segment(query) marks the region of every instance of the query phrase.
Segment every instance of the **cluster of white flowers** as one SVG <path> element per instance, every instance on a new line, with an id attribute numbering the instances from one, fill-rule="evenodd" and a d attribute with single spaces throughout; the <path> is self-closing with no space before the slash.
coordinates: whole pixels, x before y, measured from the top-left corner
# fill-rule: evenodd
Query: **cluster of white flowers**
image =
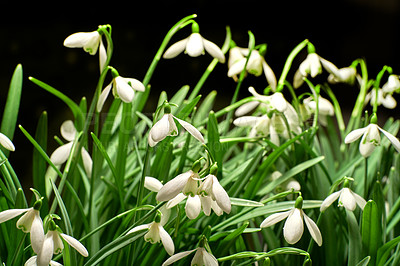
<path id="1" fill-rule="evenodd" d="M 45 233 L 43 222 L 40 216 L 40 209 L 43 201 L 39 198 L 35 203 L 33 207 L 24 209 L 11 209 L 0 212 L 0 223 L 5 222 L 23 214 L 17 221 L 16 225 L 18 229 L 20 229 L 25 233 L 30 233 L 31 246 L 36 255 L 33 256 L 26 261 L 25 266 L 48 266 L 49 264 L 53 266 L 63 265 L 52 260 L 53 254 L 59 254 L 64 248 L 63 240 L 78 251 L 82 256 L 86 257 L 89 255 L 87 250 L 79 241 L 72 237 L 61 232 L 58 226 L 56 226 L 53 220 L 49 220 L 48 231 Z"/>

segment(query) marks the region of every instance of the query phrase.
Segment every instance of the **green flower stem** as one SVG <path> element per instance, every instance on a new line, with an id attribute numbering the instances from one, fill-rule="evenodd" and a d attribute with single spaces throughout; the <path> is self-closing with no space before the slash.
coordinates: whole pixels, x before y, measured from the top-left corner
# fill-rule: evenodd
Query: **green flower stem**
<path id="1" fill-rule="evenodd" d="M 366 95 L 368 90 L 368 73 L 366 64 L 364 60 L 362 59 L 358 59 L 357 61 L 360 65 L 362 78 L 362 82 L 358 96 L 350 118 L 349 122 L 347 126 L 346 134 L 347 134 L 355 128 L 352 127 L 356 127 L 355 123 L 359 123 L 361 117 L 364 104 Z"/>
<path id="2" fill-rule="evenodd" d="M 207 79 L 208 77 L 214 69 L 218 62 L 219 62 L 218 59 L 214 58 L 196 85 L 188 98 L 188 102 L 194 99 L 198 94 L 203 85 Z M 226 28 L 226 37 L 223 45 L 221 49 L 224 54 L 226 54 L 229 49 L 231 41 L 231 33 L 230 28 L 228 25 Z"/>
<path id="3" fill-rule="evenodd" d="M 345 124 L 343 118 L 343 116 L 341 110 L 340 105 L 336 97 L 331 89 L 327 84 L 325 87 L 327 93 L 331 99 L 333 103 L 334 108 L 340 134 L 340 139 L 343 140 L 343 138 L 345 130 Z"/>
<path id="4" fill-rule="evenodd" d="M 388 66 L 385 65 L 382 69 L 378 74 L 376 79 L 374 83 L 375 93 L 375 100 L 373 104 L 373 113 L 377 114 L 378 102 L 378 92 L 380 85 L 381 80 L 383 76 L 386 71 L 390 74 L 392 73 L 392 68 Z"/>
<path id="5" fill-rule="evenodd" d="M 309 42 L 309 41 L 310 40 L 306 39 L 303 41 L 295 47 L 289 55 L 286 61 L 277 85 L 276 91 L 279 92 L 284 88 L 286 78 L 290 69 L 294 59 L 297 55 Z"/>

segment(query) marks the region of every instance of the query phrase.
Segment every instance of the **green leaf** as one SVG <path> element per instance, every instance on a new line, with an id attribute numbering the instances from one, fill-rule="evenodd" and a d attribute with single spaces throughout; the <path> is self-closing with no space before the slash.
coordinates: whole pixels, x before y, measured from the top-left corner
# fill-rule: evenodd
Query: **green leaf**
<path id="1" fill-rule="evenodd" d="M 185 85 L 181 87 L 169 101 L 169 103 L 172 103 L 178 105 L 178 108 L 174 110 L 173 109 L 173 114 L 179 113 L 180 110 L 183 102 L 189 90 L 189 86 L 187 85 Z"/>
<path id="2" fill-rule="evenodd" d="M 222 170 L 223 166 L 222 163 L 222 159 L 224 152 L 222 144 L 220 142 L 220 134 L 218 130 L 218 122 L 213 111 L 209 112 L 209 116 L 207 128 L 207 146 L 211 156 L 215 163 L 217 161 L 218 171 L 217 175 L 218 179 L 222 179 Z"/>
<path id="3" fill-rule="evenodd" d="M 237 198 L 230 198 L 231 204 L 236 206 L 251 207 L 260 207 L 264 206 L 264 204 L 260 202 L 245 199 Z"/>
<path id="4" fill-rule="evenodd" d="M 382 217 L 380 214 L 377 204 L 373 200 L 369 200 L 365 206 L 363 211 L 362 220 L 362 230 L 361 232 L 363 248 L 363 252 L 365 256 L 369 255 L 371 258 L 371 265 L 375 265 L 376 258 L 378 250 L 378 248 L 382 246 Z"/>
<path id="5" fill-rule="evenodd" d="M 390 255 L 392 250 L 400 243 L 400 236 L 397 237 L 389 241 L 379 248 L 377 254 L 377 261 L 376 265 L 381 266 L 385 265 Z"/>
<path id="6" fill-rule="evenodd" d="M 265 195 L 272 191 L 274 189 L 279 185 L 283 183 L 294 176 L 308 168 L 311 167 L 325 159 L 325 157 L 324 156 L 321 156 L 317 157 L 301 163 L 292 168 L 285 172 L 278 178 L 268 183 L 268 185 L 261 189 L 257 192 L 257 195 Z"/>
<path id="7" fill-rule="evenodd" d="M 215 252 L 217 254 L 225 254 L 234 243 L 236 240 L 244 231 L 248 226 L 249 224 L 248 220 L 247 222 L 245 222 L 245 223 L 228 235 L 218 243 L 218 246 Z"/>
<path id="8" fill-rule="evenodd" d="M 56 89 L 45 83 L 35 78 L 31 77 L 28 79 L 40 87 L 44 89 L 60 99 L 61 100 L 69 107 L 73 114 L 75 118 L 75 120 L 77 124 L 77 131 L 82 130 L 84 123 L 84 116 L 79 105 L 77 105 L 74 101 L 64 94 Z"/>
<path id="9" fill-rule="evenodd" d="M 353 212 L 346 210 L 349 236 L 348 235 L 349 240 L 348 249 L 348 265 L 354 265 L 359 262 L 361 258 L 362 248 L 362 239 L 360 234 L 360 230 L 358 225 L 357 220 Z"/>
<path id="10" fill-rule="evenodd" d="M 208 117 L 211 110 L 212 110 L 213 106 L 217 93 L 216 91 L 213 91 L 209 93 L 204 99 L 197 110 L 196 113 L 193 118 L 193 125 L 197 126 Z"/>
<path id="11" fill-rule="evenodd" d="M 184 106 L 180 110 L 176 115 L 179 119 L 185 120 L 192 112 L 194 108 L 197 104 L 201 98 L 201 95 L 198 96 L 192 100 L 186 103 L 184 102 L 182 105 Z"/>
<path id="12" fill-rule="evenodd" d="M 22 65 L 19 64 L 15 69 L 13 74 L 9 88 L 8 94 L 5 106 L 1 123 L 1 127 L 0 131 L 4 134 L 12 141 L 14 134 L 15 130 L 19 111 L 20 101 L 22 91 L 23 73 Z M 8 151 L 5 151 L 6 155 L 8 154 Z"/>
<path id="13" fill-rule="evenodd" d="M 358 263 L 357 264 L 356 266 L 365 266 L 369 265 L 369 264 L 371 257 L 369 256 L 367 256 Z"/>

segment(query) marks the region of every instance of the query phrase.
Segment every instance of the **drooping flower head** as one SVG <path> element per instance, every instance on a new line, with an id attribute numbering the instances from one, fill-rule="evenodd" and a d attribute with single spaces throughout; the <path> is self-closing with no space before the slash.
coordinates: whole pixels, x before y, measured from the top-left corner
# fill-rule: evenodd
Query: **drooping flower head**
<path id="1" fill-rule="evenodd" d="M 201 144 L 205 142 L 203 137 L 199 130 L 197 130 L 194 126 L 187 122 L 176 117 L 171 114 L 171 108 L 168 103 L 164 103 L 164 114 L 160 120 L 153 125 L 149 132 L 148 138 L 148 142 L 151 147 L 153 147 L 159 142 L 166 138 L 168 136 L 178 136 L 178 129 L 176 125 L 174 120 L 178 121 L 179 124 L 195 138 L 201 142 Z"/>
<path id="2" fill-rule="evenodd" d="M 322 203 L 320 207 L 321 212 L 327 209 L 335 200 L 339 199 L 338 202 L 338 206 L 342 206 L 348 210 L 350 211 L 354 211 L 357 205 L 363 210 L 366 203 L 365 199 L 360 196 L 354 192 L 349 188 L 349 182 L 350 178 L 345 178 L 342 189 L 329 195 Z"/>
<path id="3" fill-rule="evenodd" d="M 359 146 L 359 150 L 362 156 L 366 158 L 370 156 L 377 146 L 380 146 L 381 141 L 380 132 L 382 132 L 389 140 L 395 149 L 400 153 L 400 141 L 394 136 L 376 124 L 377 120 L 375 113 L 371 119 L 371 123 L 367 126 L 363 128 L 357 129 L 350 132 L 345 138 L 344 142 L 347 144 L 351 143 L 355 141 L 361 137 L 361 140 Z"/>
<path id="4" fill-rule="evenodd" d="M 192 34 L 188 37 L 184 39 L 177 42 L 169 47 L 164 53 L 163 58 L 168 59 L 173 58 L 183 52 L 187 54 L 192 57 L 197 57 L 204 54 L 204 50 L 208 52 L 212 56 L 217 59 L 221 63 L 225 63 L 225 56 L 221 49 L 217 45 L 210 41 L 202 37 L 199 32 L 199 25 L 193 21 L 192 24 Z"/>
<path id="5" fill-rule="evenodd" d="M 4 147 L 6 149 L 10 151 L 15 151 L 15 147 L 11 140 L 4 134 L 2 133 L 0 133 L 0 145 Z"/>
<path id="6" fill-rule="evenodd" d="M 114 98 L 117 98 L 126 103 L 132 102 L 136 91 L 145 92 L 145 87 L 142 82 L 136 79 L 132 78 L 121 77 L 115 68 L 110 67 L 113 78 L 111 82 L 104 88 L 99 97 L 97 104 L 97 111 L 100 112 L 111 90 Z"/>
<path id="7" fill-rule="evenodd" d="M 294 244 L 298 242 L 301 238 L 304 231 L 304 222 L 312 237 L 316 243 L 320 246 L 322 245 L 322 236 L 318 227 L 314 221 L 306 215 L 302 209 L 302 205 L 303 199 L 301 195 L 296 198 L 295 207 L 287 211 L 273 214 L 269 216 L 261 223 L 260 227 L 263 228 L 271 226 L 284 219 L 287 218 L 284 225 L 283 230 L 284 237 L 286 241 L 290 244 Z"/>

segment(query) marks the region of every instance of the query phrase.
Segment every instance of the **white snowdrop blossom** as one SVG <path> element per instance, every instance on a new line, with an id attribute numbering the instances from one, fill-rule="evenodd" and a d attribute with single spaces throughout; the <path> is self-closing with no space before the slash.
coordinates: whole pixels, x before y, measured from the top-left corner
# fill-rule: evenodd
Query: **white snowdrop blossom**
<path id="1" fill-rule="evenodd" d="M 242 72 L 245 66 L 247 72 L 257 77 L 264 73 L 267 81 L 272 90 L 275 91 L 277 83 L 275 74 L 271 68 L 267 63 L 263 55 L 261 55 L 265 52 L 254 49 L 251 52 L 247 65 L 246 64 L 247 57 L 249 53 L 249 48 L 244 48 L 234 47 L 229 50 L 234 50 L 230 53 L 230 57 L 234 57 L 228 63 L 228 77 L 231 77 L 237 80 L 237 76 Z"/>
<path id="2" fill-rule="evenodd" d="M 327 116 L 334 116 L 334 107 L 332 103 L 330 101 L 323 97 L 319 95 L 318 98 L 318 118 L 322 125 L 326 126 L 327 124 Z M 317 103 L 311 95 L 310 97 L 308 97 L 303 101 L 304 105 L 309 111 L 308 113 L 315 113 L 315 112 L 317 108 Z"/>
<path id="3" fill-rule="evenodd" d="M 378 91 L 378 98 L 376 99 L 376 90 L 374 89 L 369 92 L 366 96 L 365 99 L 365 103 L 368 103 L 369 100 L 371 106 L 373 106 L 375 102 L 376 101 L 377 101 L 377 106 L 382 105 L 386 108 L 390 109 L 394 109 L 397 105 L 397 103 L 395 99 L 392 94 L 394 92 L 385 92 L 383 88 L 379 88 Z M 386 90 L 390 90 L 387 87 Z"/>
<path id="4" fill-rule="evenodd" d="M 39 252 L 42 246 L 44 239 L 44 233 L 43 224 L 42 220 L 40 216 L 39 210 L 41 206 L 41 199 L 40 201 L 36 201 L 33 207 L 24 209 L 11 209 L 0 212 L 0 223 L 5 222 L 14 218 L 22 214 L 24 214 L 17 220 L 16 227 L 21 230 L 25 233 L 30 233 L 31 246 L 35 253 Z"/>
<path id="5" fill-rule="evenodd" d="M 51 260 L 53 256 L 53 254 L 57 254 L 61 253 L 64 248 L 63 240 L 67 242 L 70 246 L 77 250 L 82 256 L 86 257 L 89 255 L 87 250 L 79 241 L 72 237 L 68 235 L 61 233 L 57 230 L 57 227 L 52 220 L 49 228 L 51 228 L 46 234 L 41 249 L 37 252 L 36 260 L 37 266 L 43 265 L 43 266 L 51 264 Z M 33 263 L 35 260 L 31 258 Z"/>
<path id="6" fill-rule="evenodd" d="M 64 266 L 60 263 L 56 262 L 52 260 L 50 260 L 49 264 L 45 265 L 47 264 L 42 263 L 41 265 L 38 261 L 38 256 L 36 255 L 34 255 L 25 262 L 24 266 L 49 266 L 47 265 L 53 266 Z"/>
<path id="7" fill-rule="evenodd" d="M 300 65 L 297 71 L 295 72 L 293 84 L 294 88 L 297 88 L 301 86 L 303 82 L 303 78 L 308 76 L 309 75 L 313 78 L 322 73 L 322 69 L 320 61 L 320 56 L 314 52 L 308 54 L 306 58 Z"/>
<path id="8" fill-rule="evenodd" d="M 355 80 L 356 80 L 357 72 L 356 68 L 352 66 L 338 69 L 333 63 L 323 58 L 319 57 L 321 63 L 324 68 L 329 74 L 328 78 L 328 82 L 332 84 L 341 83 L 354 84 Z"/>
<path id="9" fill-rule="evenodd" d="M 327 209 L 335 200 L 339 199 L 338 202 L 338 206 L 342 206 L 346 208 L 346 209 L 350 211 L 354 211 L 357 204 L 363 211 L 365 204 L 366 206 L 366 201 L 360 196 L 347 187 L 343 187 L 340 191 L 335 192 L 328 196 L 322 203 L 320 207 L 321 212 Z"/>
<path id="10" fill-rule="evenodd" d="M 168 136 L 178 136 L 178 129 L 176 125 L 174 120 L 178 121 L 179 124 L 188 132 L 195 138 L 204 144 L 205 140 L 199 130 L 189 123 L 174 116 L 170 112 L 170 110 L 167 110 L 160 120 L 153 125 L 149 132 L 148 138 L 148 142 L 151 147 L 153 147 L 159 142 L 166 138 Z"/>
<path id="11" fill-rule="evenodd" d="M 0 145 L 4 147 L 6 149 L 10 151 L 15 151 L 15 147 L 13 143 L 5 134 L 1 133 L 0 134 Z"/>
<path id="12" fill-rule="evenodd" d="M 388 80 L 382 87 L 383 92 L 386 93 L 391 94 L 394 92 L 399 92 L 400 88 L 400 83 L 399 76 L 394 74 L 390 74 L 392 75 L 389 75 Z"/>
<path id="13" fill-rule="evenodd" d="M 97 111 L 99 112 L 101 111 L 106 100 L 112 88 L 113 97 L 121 99 L 124 103 L 130 103 L 133 99 L 136 91 L 145 92 L 145 87 L 142 82 L 136 79 L 123 77 L 116 74 L 111 83 L 104 88 L 99 97 L 97 104 Z"/>
<path id="14" fill-rule="evenodd" d="M 146 234 L 144 236 L 145 241 L 149 242 L 152 244 L 158 243 L 161 241 L 167 253 L 170 255 L 174 254 L 175 249 L 173 241 L 171 237 L 168 233 L 164 228 L 163 226 L 166 222 L 166 219 L 157 218 L 156 219 L 156 220 L 150 223 L 137 226 L 131 229 L 127 234 L 130 234 L 139 231 L 144 230 L 148 230 Z M 159 221 L 155 221 L 158 219 L 160 219 Z"/>
<path id="15" fill-rule="evenodd" d="M 96 54 L 98 49 L 102 42 L 100 33 L 97 31 L 93 31 L 91 32 L 79 32 L 72 34 L 65 39 L 63 44 L 67 47 L 72 48 L 83 48 L 85 52 L 87 52 L 91 55 L 92 55 Z"/>
<path id="16" fill-rule="evenodd" d="M 191 253 L 195 252 L 195 254 L 192 260 L 190 265 L 195 266 L 204 265 L 211 266 L 215 266 L 219 265 L 217 259 L 211 254 L 203 247 L 198 247 L 198 248 L 188 251 L 186 251 L 175 254 L 166 260 L 161 266 L 165 266 L 170 265 L 179 260 L 191 254 Z"/>
<path id="17" fill-rule="evenodd" d="M 386 136 L 397 151 L 400 152 L 400 141 L 394 136 L 374 123 L 370 123 L 368 126 L 351 131 L 345 138 L 344 142 L 347 144 L 351 143 L 362 137 L 359 146 L 359 150 L 362 156 L 366 158 L 370 156 L 374 150 L 376 146 L 380 146 L 381 141 L 380 132 L 381 132 Z"/>
<path id="18" fill-rule="evenodd" d="M 298 242 L 301 238 L 303 234 L 304 230 L 304 222 L 312 237 L 316 243 L 320 246 L 322 245 L 322 236 L 318 227 L 314 221 L 305 214 L 301 207 L 297 207 L 299 200 L 302 202 L 301 196 L 299 196 L 296 201 L 295 207 L 287 211 L 283 212 L 276 213 L 269 216 L 261 223 L 260 227 L 263 228 L 271 226 L 284 219 L 287 218 L 284 225 L 283 230 L 284 237 L 286 241 L 290 244 L 294 244 Z"/>
<path id="19" fill-rule="evenodd" d="M 68 141 L 67 143 L 60 146 L 51 154 L 50 159 L 56 166 L 60 166 L 66 162 L 70 154 L 73 144 L 75 138 L 77 134 L 77 131 L 74 124 L 72 120 L 67 120 L 61 125 L 60 129 L 61 135 L 64 139 Z M 81 153 L 82 159 L 85 170 L 88 176 L 91 176 L 92 166 L 92 160 L 90 155 L 86 149 L 82 146 Z"/>
<path id="20" fill-rule="evenodd" d="M 198 187 L 199 176 L 197 171 L 190 170 L 186 172 L 181 174 L 180 174 L 171 180 L 166 183 L 158 192 L 156 198 L 157 201 L 168 201 L 176 197 L 179 193 L 183 193 L 185 195 L 189 195 L 193 197 L 197 195 Z"/>
<path id="21" fill-rule="evenodd" d="M 225 190 L 221 185 L 218 180 L 216 176 L 212 174 L 208 174 L 204 179 L 199 187 L 198 192 L 201 195 L 205 197 L 206 196 L 210 196 L 212 200 L 216 202 L 219 207 L 225 212 L 229 214 L 231 210 L 231 202 L 229 197 L 226 191 Z M 208 205 L 211 207 L 211 201 Z M 207 198 L 207 202 L 208 200 L 210 198 Z"/>
<path id="22" fill-rule="evenodd" d="M 225 56 L 221 49 L 217 45 L 210 41 L 202 37 L 199 32 L 198 24 L 194 22 L 192 24 L 192 34 L 188 37 L 184 39 L 177 42 L 169 47 L 164 53 L 163 58 L 168 59 L 174 58 L 178 55 L 183 52 L 187 53 L 190 57 L 197 57 L 204 54 L 204 50 L 208 52 L 212 56 L 217 59 L 221 63 L 225 63 Z"/>

